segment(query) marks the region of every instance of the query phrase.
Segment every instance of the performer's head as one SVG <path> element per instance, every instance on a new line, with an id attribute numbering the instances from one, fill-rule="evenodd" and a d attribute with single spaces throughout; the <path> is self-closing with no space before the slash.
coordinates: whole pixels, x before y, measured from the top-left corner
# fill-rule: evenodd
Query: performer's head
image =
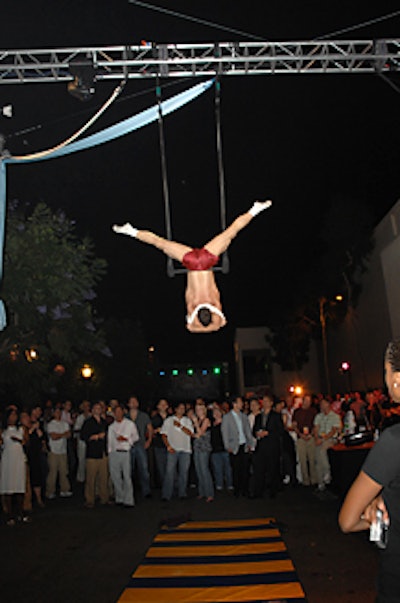
<path id="1" fill-rule="evenodd" d="M 205 327 L 207 327 L 212 321 L 212 315 L 211 311 L 207 308 L 203 307 L 201 307 L 198 312 L 197 315 L 199 322 Z"/>

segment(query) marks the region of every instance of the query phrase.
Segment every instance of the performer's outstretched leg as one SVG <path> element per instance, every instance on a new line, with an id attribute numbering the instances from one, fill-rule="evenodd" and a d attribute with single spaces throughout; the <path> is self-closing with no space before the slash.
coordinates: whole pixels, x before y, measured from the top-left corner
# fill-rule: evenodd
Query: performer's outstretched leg
<path id="1" fill-rule="evenodd" d="M 150 231 L 144 230 L 139 230 L 133 227 L 129 222 L 121 226 L 117 225 L 112 226 L 113 231 L 119 234 L 124 234 L 130 236 L 150 245 L 151 245 L 162 251 L 168 256 L 181 262 L 184 255 L 193 249 L 192 248 L 183 244 L 163 238 Z"/>
<path id="2" fill-rule="evenodd" d="M 242 229 L 246 227 L 255 216 L 272 205 L 272 202 L 268 200 L 263 202 L 257 201 L 252 206 L 249 211 L 236 218 L 232 224 L 206 244 L 204 246 L 209 252 L 217 256 L 221 255 L 229 246 L 231 242 Z"/>

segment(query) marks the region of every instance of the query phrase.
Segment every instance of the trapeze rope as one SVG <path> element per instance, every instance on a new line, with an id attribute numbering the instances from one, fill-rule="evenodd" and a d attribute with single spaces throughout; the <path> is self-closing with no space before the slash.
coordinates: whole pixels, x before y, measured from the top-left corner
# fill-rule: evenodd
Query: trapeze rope
<path id="1" fill-rule="evenodd" d="M 226 201 L 225 180 L 223 160 L 222 149 L 221 115 L 221 100 L 220 96 L 221 88 L 220 80 L 218 78 L 215 83 L 215 108 L 216 130 L 217 157 L 218 165 L 219 186 L 220 202 L 221 229 L 225 230 L 227 225 L 226 220 Z M 222 256 L 222 270 L 223 274 L 227 274 L 229 271 L 229 260 L 228 253 L 226 250 Z"/>
<path id="2" fill-rule="evenodd" d="M 159 139 L 161 162 L 161 168 L 163 188 L 164 206 L 166 234 L 168 240 L 172 240 L 171 212 L 168 179 L 163 114 L 161 100 L 161 88 L 157 82 L 156 91 L 158 110 Z M 218 170 L 221 230 L 226 230 L 226 203 L 225 182 L 222 151 L 221 117 L 220 104 L 220 92 L 221 88 L 219 79 L 215 79 L 215 109 L 216 131 L 216 138 Z M 169 277 L 173 277 L 178 274 L 188 271 L 182 268 L 176 270 L 172 258 L 167 257 L 167 273 Z M 214 268 L 214 270 L 221 270 L 223 274 L 229 273 L 229 258 L 226 250 L 222 255 L 222 261 L 221 268 Z"/>
<path id="3" fill-rule="evenodd" d="M 161 98 L 161 88 L 158 81 L 158 75 L 157 80 L 156 93 L 158 109 L 158 120 L 159 138 L 161 161 L 161 167 L 163 188 L 164 206 L 167 240 L 172 240 L 171 212 L 170 207 L 169 191 L 167 166 L 164 131 L 164 125 Z M 173 261 L 169 256 L 167 259 L 167 273 L 170 278 L 175 276 Z"/>

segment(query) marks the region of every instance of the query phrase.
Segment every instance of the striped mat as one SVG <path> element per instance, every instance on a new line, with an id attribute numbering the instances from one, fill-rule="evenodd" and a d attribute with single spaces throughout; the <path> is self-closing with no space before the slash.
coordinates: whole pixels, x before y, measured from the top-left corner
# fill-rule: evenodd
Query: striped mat
<path id="1" fill-rule="evenodd" d="M 155 538 L 142 563 L 135 571 L 127 587 L 119 599 L 119 603 L 184 603 L 188 602 L 215 603 L 219 602 L 286 603 L 306 602 L 305 595 L 274 518 L 225 521 L 186 522 L 173 529 L 163 528 Z"/>

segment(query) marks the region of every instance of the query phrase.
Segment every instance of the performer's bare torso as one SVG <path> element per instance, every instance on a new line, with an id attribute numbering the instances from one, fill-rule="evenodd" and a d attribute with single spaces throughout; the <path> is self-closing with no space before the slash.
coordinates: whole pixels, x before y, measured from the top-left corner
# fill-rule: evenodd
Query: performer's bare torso
<path id="1" fill-rule="evenodd" d="M 125 234 L 136 238 L 141 241 L 159 249 L 171 258 L 180 262 L 188 269 L 187 276 L 187 285 L 185 295 L 187 310 L 187 319 L 186 326 L 189 331 L 197 333 L 206 333 L 217 331 L 227 323 L 226 319 L 222 311 L 220 296 L 211 267 L 215 265 L 220 255 L 225 252 L 240 230 L 247 226 L 254 216 L 271 206 L 271 201 L 260 202 L 256 201 L 249 211 L 237 217 L 230 226 L 217 235 L 200 249 L 194 249 L 187 245 L 165 239 L 150 231 L 138 230 L 128 223 L 121 226 L 114 225 L 113 230 L 118 233 Z M 211 322 L 205 326 L 206 319 L 200 322 L 198 312 L 203 308 L 209 310 L 211 314 Z M 189 261 L 189 256 L 196 256 Z M 199 267 L 198 260 L 202 262 Z"/>
<path id="2" fill-rule="evenodd" d="M 185 295 L 188 316 L 191 315 L 195 308 L 203 304 L 209 304 L 222 311 L 222 307 L 220 299 L 220 294 L 215 281 L 214 274 L 211 270 L 203 271 L 189 271 L 187 274 L 187 285 Z M 192 332 L 209 332 L 216 331 L 226 324 L 226 319 L 213 313 L 213 321 L 206 327 L 201 324 L 197 316 L 194 319 L 192 323 L 187 323 L 187 329 Z"/>

